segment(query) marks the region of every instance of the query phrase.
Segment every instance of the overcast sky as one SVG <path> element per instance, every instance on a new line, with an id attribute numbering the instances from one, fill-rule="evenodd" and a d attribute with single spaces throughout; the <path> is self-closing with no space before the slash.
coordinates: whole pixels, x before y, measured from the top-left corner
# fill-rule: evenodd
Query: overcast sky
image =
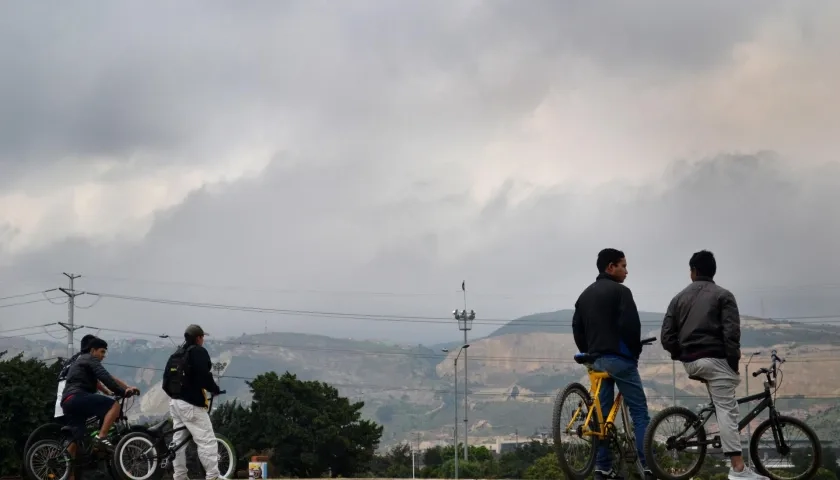
<path id="1" fill-rule="evenodd" d="M 627 252 L 630 285 L 641 309 L 659 311 L 688 280 L 687 260 L 696 249 L 709 248 L 719 257 L 719 282 L 735 291 L 745 313 L 796 316 L 840 313 L 837 252 L 840 168 L 836 162 L 840 121 L 840 4 L 831 1 L 593 2 L 448 0 L 415 2 L 305 0 L 236 2 L 1 2 L 0 12 L 0 297 L 66 285 L 61 271 L 80 273 L 79 289 L 146 297 L 300 310 L 445 318 L 462 304 L 460 281 L 468 282 L 468 306 L 489 323 L 530 313 L 571 307 L 579 291 L 594 279 L 597 250 L 611 245 Z M 105 298 L 77 314 L 77 322 L 114 328 L 177 333 L 192 321 L 219 335 L 285 330 L 417 342 L 458 339 L 454 324 L 379 321 L 221 311 Z M 42 302 L 0 308 L 0 330 L 63 320 L 67 307 Z M 496 325 L 476 324 L 476 334 L 488 333 Z M 39 297 L 0 300 L 1 306 Z M 89 306 L 96 297 L 79 297 L 80 306 Z"/>

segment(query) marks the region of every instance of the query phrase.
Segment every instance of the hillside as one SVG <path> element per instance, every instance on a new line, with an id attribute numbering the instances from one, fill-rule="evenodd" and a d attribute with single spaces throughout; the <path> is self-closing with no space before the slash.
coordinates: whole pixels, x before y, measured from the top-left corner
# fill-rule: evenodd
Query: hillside
<path id="1" fill-rule="evenodd" d="M 303 378 L 326 381 L 336 386 L 343 395 L 367 402 L 363 413 L 385 425 L 384 444 L 402 440 L 411 432 L 420 432 L 423 441 L 442 442 L 451 440 L 454 412 L 453 356 L 422 346 L 401 346 L 387 343 L 288 333 L 267 333 L 207 342 L 213 361 L 227 363 L 220 382 L 232 398 L 249 399 L 247 380 L 264 371 L 291 371 Z M 549 430 L 551 403 L 557 391 L 571 381 L 585 381 L 585 371 L 571 359 L 576 349 L 570 332 L 571 312 L 567 310 L 518 318 L 485 338 L 472 340 L 468 356 L 470 438 L 477 441 L 495 441 L 495 437 L 518 433 L 523 437 Z M 840 349 L 840 327 L 772 321 L 744 316 L 742 338 L 745 350 L 758 349 L 765 353 L 752 359 L 751 371 L 766 362 L 770 347 L 788 358 L 779 395 L 800 397 L 778 401 L 785 412 L 803 416 L 834 410 L 840 396 L 840 379 L 825 375 L 820 382 L 813 382 L 813 363 L 830 361 Z M 174 345 L 166 341 L 116 340 L 104 335 L 113 344 L 105 363 L 115 375 L 141 387 L 144 393 L 131 415 L 155 416 L 165 414 L 167 398 L 160 389 L 161 368 Z M 658 344 L 646 349 L 641 361 L 641 369 L 652 410 L 673 403 L 672 362 Z M 49 359 L 66 353 L 63 347 L 55 342 L 3 338 L 3 348 L 26 351 L 28 355 Z M 688 380 L 679 364 L 676 370 L 677 401 L 692 407 L 705 398 L 705 390 L 700 384 Z M 646 333 L 657 337 L 662 314 L 645 313 L 642 320 Z M 822 434 L 837 434 L 833 421 L 827 419 L 819 425 Z M 458 388 L 463 391 L 463 361 L 459 363 Z M 750 378 L 751 394 L 762 388 L 759 380 Z M 458 402 L 463 410 L 463 395 Z"/>

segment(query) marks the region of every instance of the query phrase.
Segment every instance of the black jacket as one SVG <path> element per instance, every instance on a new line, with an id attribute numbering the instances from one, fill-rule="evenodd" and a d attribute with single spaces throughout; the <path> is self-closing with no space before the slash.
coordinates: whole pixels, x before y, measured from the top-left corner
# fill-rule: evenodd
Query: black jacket
<path id="1" fill-rule="evenodd" d="M 100 360 L 86 352 L 78 356 L 75 361 L 71 364 L 67 374 L 65 386 L 62 398 L 65 398 L 73 394 L 82 392 L 94 394 L 97 392 L 97 387 L 99 380 L 109 389 L 113 392 L 122 395 L 126 393 L 101 364 Z"/>
<path id="2" fill-rule="evenodd" d="M 205 395 L 204 390 L 214 394 L 218 394 L 220 389 L 213 378 L 211 371 L 212 365 L 211 359 L 206 349 L 202 346 L 196 345 L 192 345 L 189 351 L 187 360 L 189 365 L 184 384 L 180 393 L 172 398 L 179 399 L 196 406 L 202 407 L 206 407 L 208 399 Z"/>
<path id="3" fill-rule="evenodd" d="M 736 372 L 741 354 L 740 349 L 740 315 L 734 295 L 728 290 L 717 285 L 711 278 L 697 277 L 697 279 L 676 295 L 669 304 L 661 330 L 661 341 L 663 348 L 671 354 L 672 359 L 688 362 L 703 358 L 715 358 L 726 359 Z"/>
<path id="4" fill-rule="evenodd" d="M 629 288 L 616 281 L 606 273 L 601 273 L 595 281 L 583 291 L 576 302 L 572 326 L 575 342 L 580 352 L 592 354 L 608 354 L 621 356 L 636 361 L 642 352 L 641 337 L 641 326 L 638 311 L 631 292 Z"/>

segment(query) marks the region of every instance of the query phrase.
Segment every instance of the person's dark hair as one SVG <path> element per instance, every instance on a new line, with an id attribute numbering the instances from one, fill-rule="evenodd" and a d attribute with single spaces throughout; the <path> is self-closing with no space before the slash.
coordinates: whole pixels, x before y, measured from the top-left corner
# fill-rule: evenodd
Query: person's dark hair
<path id="1" fill-rule="evenodd" d="M 93 349 L 108 348 L 108 343 L 104 340 L 98 337 L 95 337 L 88 342 L 88 351 Z"/>
<path id="2" fill-rule="evenodd" d="M 619 250 L 611 248 L 605 248 L 599 252 L 597 259 L 596 265 L 600 273 L 604 273 L 608 267 L 612 264 L 618 263 L 621 259 L 625 258 L 625 254 Z"/>
<path id="3" fill-rule="evenodd" d="M 82 337 L 80 344 L 80 351 L 85 352 L 89 350 L 90 350 L 89 344 L 91 340 L 92 340 L 97 337 L 91 334 L 87 334 Z"/>
<path id="4" fill-rule="evenodd" d="M 716 273 L 716 261 L 712 252 L 706 250 L 702 250 L 693 254 L 689 261 L 689 268 L 695 271 L 696 275 L 713 278 Z"/>

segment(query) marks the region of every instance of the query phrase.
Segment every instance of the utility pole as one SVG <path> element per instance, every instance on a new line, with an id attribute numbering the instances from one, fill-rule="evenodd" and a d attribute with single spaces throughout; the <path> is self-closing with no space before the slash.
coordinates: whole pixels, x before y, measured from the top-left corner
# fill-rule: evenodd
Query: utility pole
<path id="1" fill-rule="evenodd" d="M 76 327 L 74 323 L 75 297 L 82 295 L 86 292 L 76 292 L 74 289 L 74 280 L 81 277 L 81 275 L 70 274 L 63 272 L 63 273 L 69 280 L 69 288 L 60 288 L 58 289 L 68 296 L 68 323 L 57 322 L 68 331 L 68 359 L 74 354 L 74 331 L 83 327 Z"/>
<path id="2" fill-rule="evenodd" d="M 470 345 L 468 344 L 463 344 L 459 349 L 454 359 L 454 365 L 453 376 L 455 385 L 455 398 L 454 402 L 455 412 L 454 437 L 454 461 L 455 479 L 457 480 L 459 471 L 458 440 L 458 392 L 457 381 L 458 369 L 457 371 L 458 360 L 462 352 L 465 354 Z M 442 352 L 449 353 L 450 349 L 442 349 Z"/>
<path id="3" fill-rule="evenodd" d="M 468 313 L 466 309 L 467 304 L 466 300 L 465 281 L 462 281 L 462 288 L 464 303 L 464 310 L 459 312 L 457 309 L 453 311 L 453 315 L 458 322 L 459 329 L 464 332 L 464 345 L 467 346 L 468 338 L 467 332 L 471 330 L 473 321 L 476 315 L 472 309 Z M 467 365 L 468 363 L 466 350 L 464 350 L 464 406 L 465 410 L 464 415 L 464 460 L 468 462 L 468 376 Z"/>
<path id="4" fill-rule="evenodd" d="M 676 361 L 672 361 L 672 370 L 673 398 L 673 406 L 676 406 L 677 403 L 676 398 Z"/>
<path id="5" fill-rule="evenodd" d="M 745 366 L 745 380 L 746 378 L 745 387 L 745 396 L 749 396 L 749 376 L 750 378 L 749 366 L 754 356 L 762 354 L 759 350 L 749 355 L 748 359 Z M 747 431 L 747 438 L 750 438 L 751 432 L 750 422 L 746 425 Z M 747 465 L 750 465 L 749 454 L 744 459 Z"/>

